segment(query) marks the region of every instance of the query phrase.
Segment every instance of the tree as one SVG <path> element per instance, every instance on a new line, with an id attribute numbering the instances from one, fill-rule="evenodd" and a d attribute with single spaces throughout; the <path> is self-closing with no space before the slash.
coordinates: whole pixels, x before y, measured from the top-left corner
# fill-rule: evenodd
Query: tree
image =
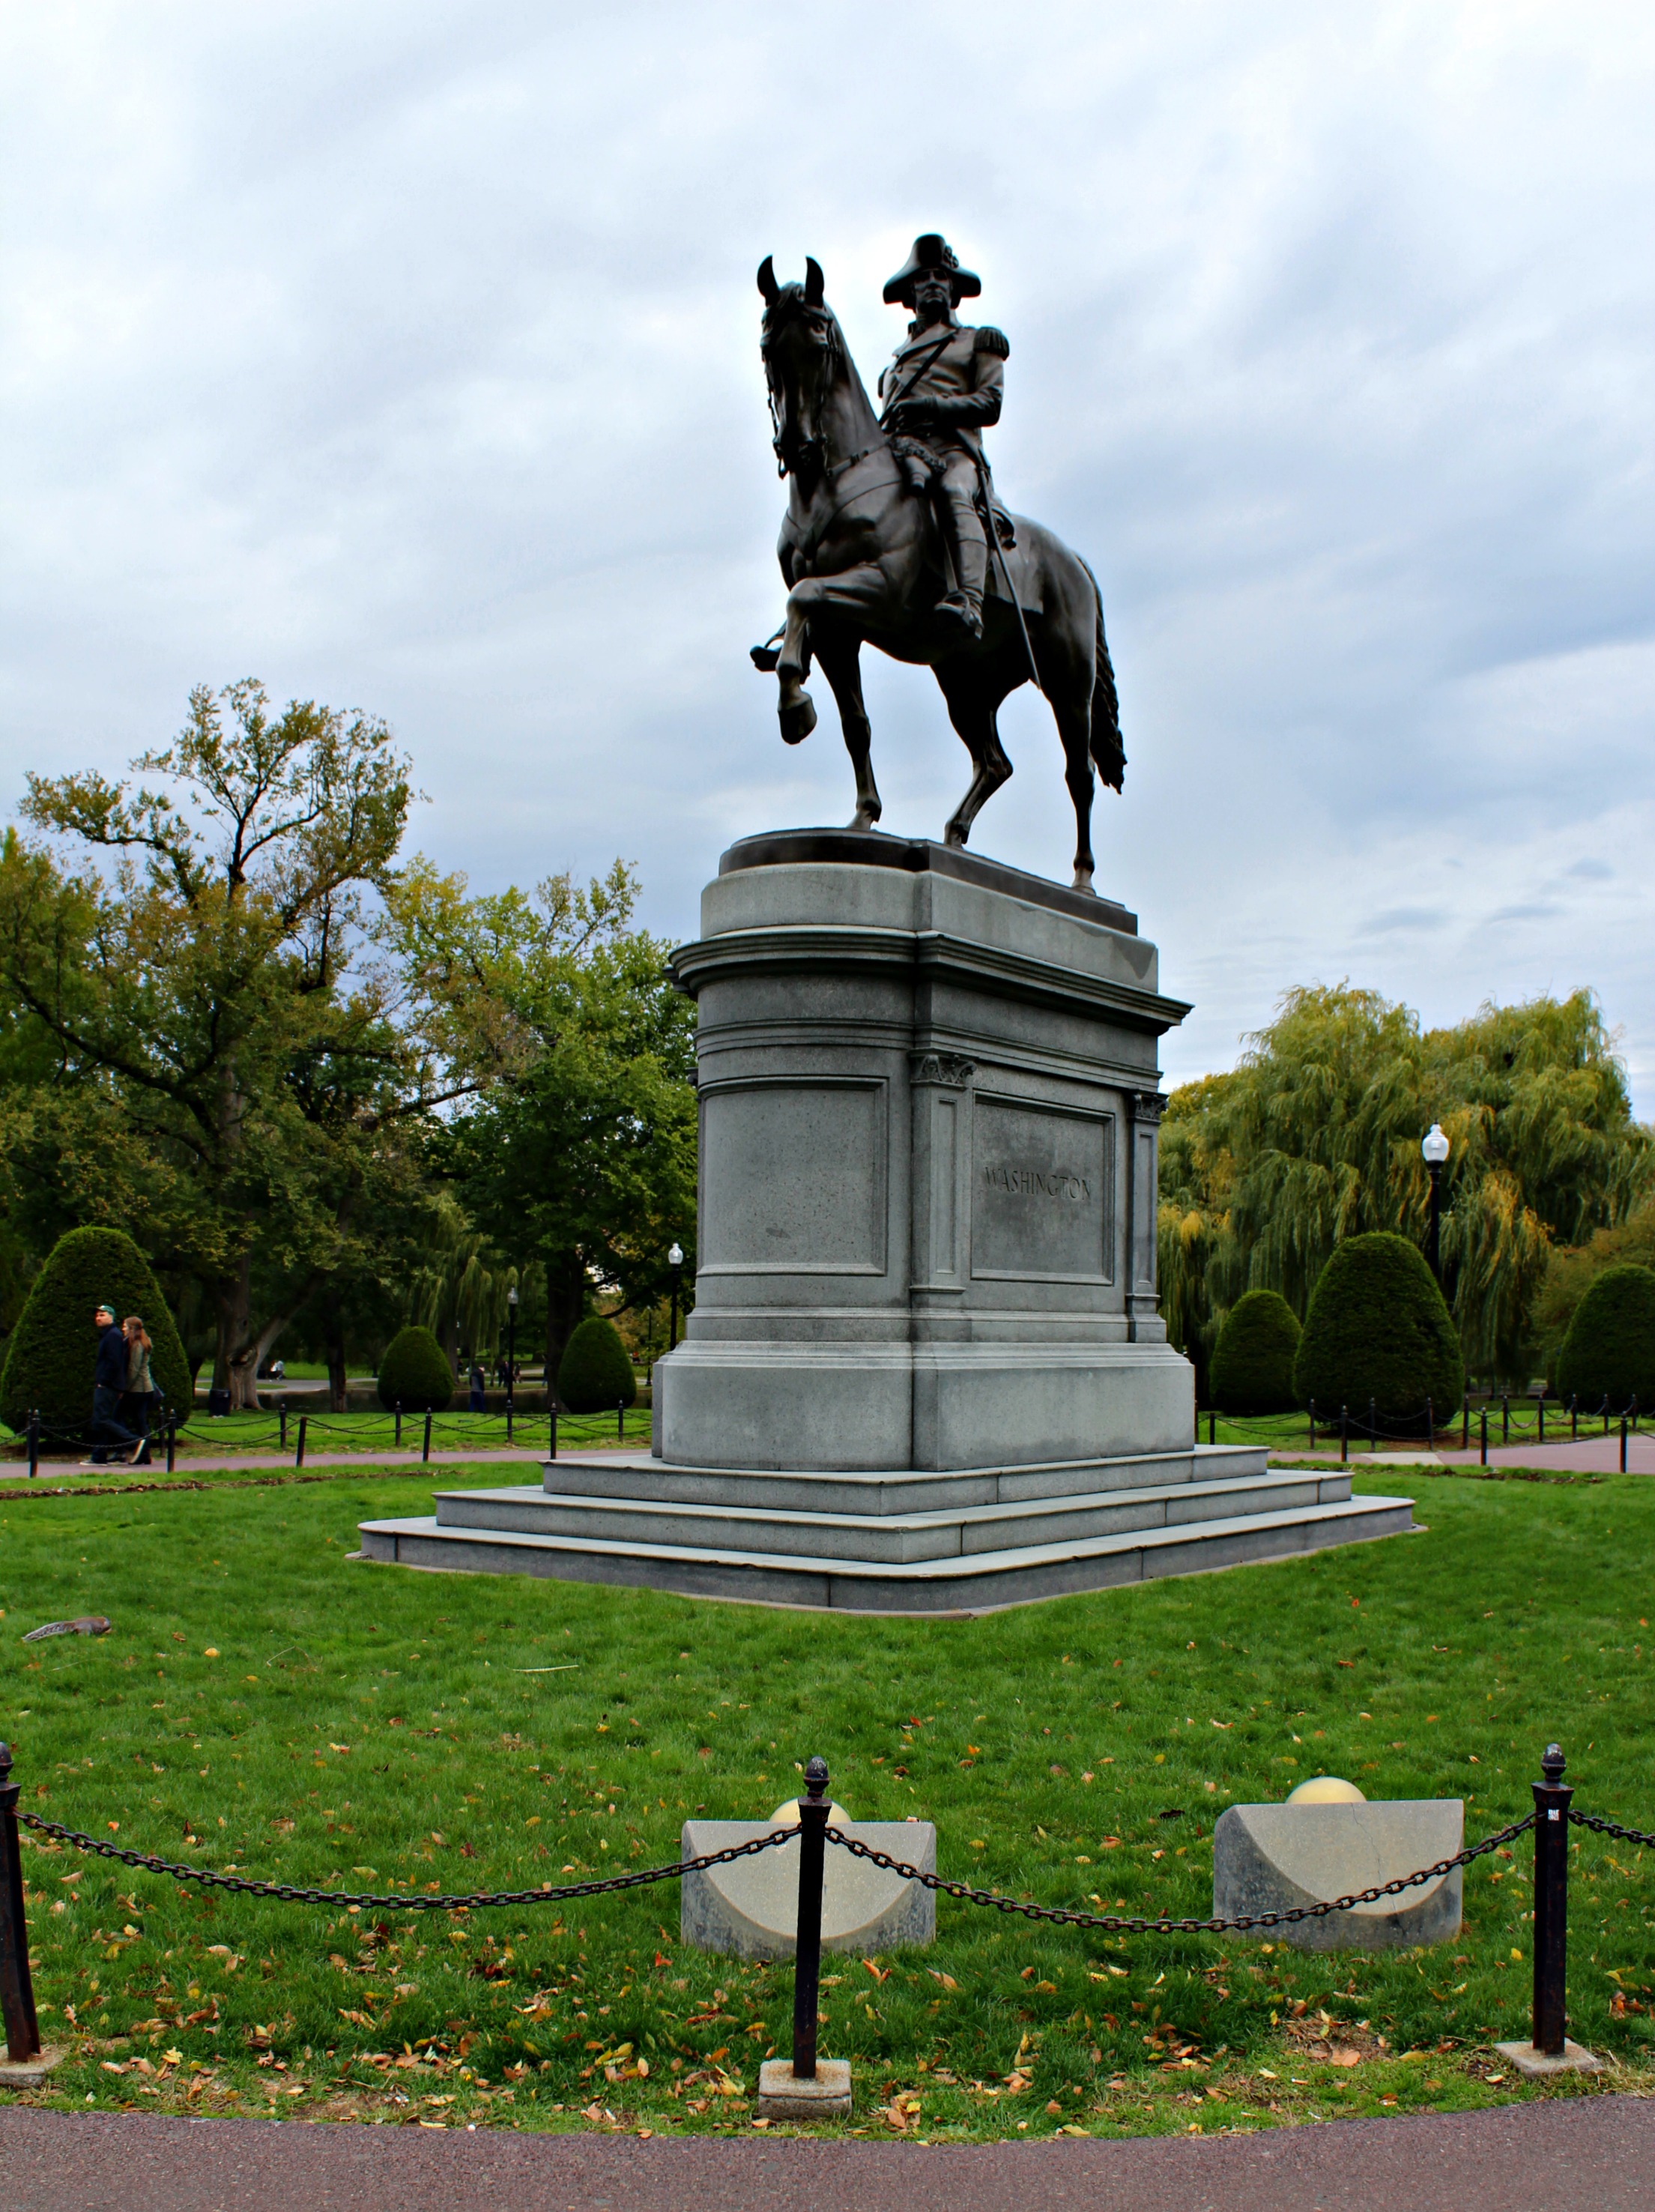
<path id="1" fill-rule="evenodd" d="M 412 1323 L 401 1330 L 391 1341 L 381 1358 L 376 1387 L 382 1404 L 389 1410 L 400 1405 L 404 1411 L 444 1410 L 452 1401 L 454 1379 L 447 1360 L 432 1332 Z"/>
<path id="2" fill-rule="evenodd" d="M 91 774 L 28 777 L 24 819 L 82 860 L 77 873 L 46 847 L 9 836 L 0 854 L 0 975 L 15 1036 L 54 1054 L 50 1079 L 11 1098 L 9 1159 L 23 1200 L 48 1189 L 79 1219 L 122 1219 L 170 1271 L 200 1279 L 212 1300 L 215 1383 L 251 1405 L 258 1367 L 293 1316 L 329 1280 L 367 1267 L 386 1218 L 421 1200 L 403 1126 L 441 1103 L 425 1080 L 427 1061 L 399 978 L 362 959 L 369 895 L 389 889 L 411 798 L 408 766 L 380 721 L 296 701 L 275 715 L 263 686 L 252 680 L 191 694 L 187 722 L 173 744 L 134 763 L 136 786 Z M 256 1260 L 269 1304 L 254 1312 Z"/>
<path id="3" fill-rule="evenodd" d="M 556 1374 L 557 1398 L 573 1413 L 583 1414 L 610 1410 L 635 1402 L 638 1385 L 631 1358 L 614 1324 L 603 1316 L 593 1315 L 582 1321 L 571 1334 Z"/>
<path id="4" fill-rule="evenodd" d="M 468 1082 L 488 1087 L 455 1114 L 433 1146 L 433 1165 L 450 1179 L 470 1219 L 522 1267 L 531 1255 L 543 1264 L 546 1284 L 546 1373 L 551 1387 L 568 1340 L 599 1287 L 619 1294 L 615 1310 L 660 1299 L 670 1285 L 665 1255 L 674 1241 L 693 1249 L 695 1209 L 694 1011 L 670 982 L 664 945 L 631 926 L 638 890 L 633 873 L 618 861 L 607 877 L 578 889 L 566 874 L 550 879 L 534 895 L 470 896 L 463 878 L 414 867 L 389 894 L 384 941 L 429 1009 L 433 1086 L 458 1091 Z"/>
<path id="5" fill-rule="evenodd" d="M 1229 1312 L 1219 1334 L 1212 1363 L 1210 1393 L 1213 1406 L 1235 1414 L 1263 1414 L 1289 1411 L 1297 1403 L 1293 1371 L 1301 1332 L 1296 1316 L 1277 1292 L 1257 1290 L 1246 1292 Z"/>
<path id="6" fill-rule="evenodd" d="M 1533 1310 L 1555 1241 L 1575 1241 L 1621 1221 L 1648 1186 L 1655 1158 L 1649 1131 L 1633 1120 L 1624 1073 L 1590 994 L 1482 1011 L 1458 1027 L 1422 1033 L 1416 1016 L 1373 994 L 1343 987 L 1291 992 L 1234 1070 L 1174 1091 L 1162 1127 L 1161 1237 L 1163 1298 L 1175 1341 L 1206 1352 L 1223 1316 L 1247 1288 L 1276 1289 L 1300 1316 L 1335 1247 L 1355 1235 L 1382 1230 L 1423 1242 L 1430 1188 L 1418 1146 L 1431 1121 L 1440 1120 L 1453 1146 L 1445 1178 L 1441 1246 L 1445 1283 L 1468 1361 L 1481 1372 L 1518 1374 L 1528 1360 Z"/>
<path id="7" fill-rule="evenodd" d="M 90 1420 L 97 1338 L 93 1318 L 98 1304 L 107 1303 L 119 1321 L 134 1313 L 142 1319 L 152 1342 L 151 1374 L 169 1413 L 181 1422 L 188 1419 L 192 1405 L 191 1376 L 177 1328 L 146 1259 L 129 1236 L 106 1226 L 73 1230 L 59 1239 L 35 1279 L 9 1343 L 0 1382 L 0 1415 L 14 1431 L 23 1431 L 32 1411 L 39 1410 L 48 1430 L 83 1435 Z"/>
<path id="8" fill-rule="evenodd" d="M 1556 1379 L 1559 1393 L 1594 1412 L 1606 1402 L 1611 1413 L 1623 1413 L 1634 1400 L 1640 1411 L 1655 1407 L 1655 1273 L 1645 1267 L 1625 1263 L 1609 1267 L 1594 1278 L 1575 1310 L 1558 1355 Z"/>
<path id="9" fill-rule="evenodd" d="M 1314 1401 L 1325 1419 L 1340 1406 L 1363 1418 L 1372 1401 L 1381 1420 L 1411 1425 L 1421 1419 L 1428 1401 L 1435 1417 L 1445 1418 L 1461 1403 L 1465 1372 L 1453 1327 L 1440 1291 L 1416 1244 L 1386 1232 L 1368 1232 L 1344 1240 L 1337 1247 L 1315 1288 L 1294 1362 L 1294 1386 L 1300 1404 Z"/>

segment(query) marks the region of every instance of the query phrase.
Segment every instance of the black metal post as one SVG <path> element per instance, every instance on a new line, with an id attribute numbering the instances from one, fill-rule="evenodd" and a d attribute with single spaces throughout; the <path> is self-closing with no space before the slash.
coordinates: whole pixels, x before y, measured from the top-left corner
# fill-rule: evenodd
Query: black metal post
<path id="1" fill-rule="evenodd" d="M 1502 1433 L 1501 1437 L 1502 1446 L 1509 1443 L 1509 1394 L 1502 1391 L 1501 1401 Z"/>
<path id="2" fill-rule="evenodd" d="M 1209 1447 L 1215 1445 L 1215 1410 L 1209 1407 Z"/>
<path id="3" fill-rule="evenodd" d="M 1426 1402 L 1426 1416 L 1428 1433 L 1428 1449 L 1434 1449 L 1434 1421 L 1432 1399 L 1428 1395 Z"/>
<path id="4" fill-rule="evenodd" d="M 1543 1389 L 1540 1394 L 1537 1402 L 1537 1443 L 1543 1444 L 1545 1439 L 1544 1430 L 1545 1409 L 1545 1396 Z"/>
<path id="5" fill-rule="evenodd" d="M 30 1971 L 16 1808 L 20 1786 L 11 1780 L 12 1759 L 9 1746 L 0 1741 L 0 2017 L 3 2018 L 8 2059 L 15 2064 L 39 2057 L 40 2046 Z"/>
<path id="6" fill-rule="evenodd" d="M 1316 1419 L 1315 1401 L 1312 1396 L 1308 1405 L 1310 1427 L 1309 1449 L 1314 1450 L 1316 1444 Z"/>
<path id="7" fill-rule="evenodd" d="M 428 1462 L 431 1456 L 432 1422 L 432 1410 L 427 1407 L 425 1414 L 421 1456 L 422 1462 Z"/>
<path id="8" fill-rule="evenodd" d="M 514 1292 L 508 1303 L 507 1322 L 508 1330 L 506 1391 L 506 1431 L 508 1445 L 512 1440 L 514 1405 L 515 1369 L 515 1331 L 517 1308 L 516 1297 Z"/>
<path id="9" fill-rule="evenodd" d="M 403 1410 L 401 1400 L 395 1401 L 394 1414 L 395 1427 L 394 1431 L 394 1444 L 399 1449 L 402 1443 L 402 1429 Z"/>
<path id="10" fill-rule="evenodd" d="M 816 2073 L 824 1837 L 830 1808 L 825 1795 L 829 1777 L 827 1764 L 819 1755 L 811 1757 L 805 1770 L 806 1796 L 799 1800 L 800 1831 L 799 1886 L 796 1928 L 792 2070 L 796 2079 L 814 2079 Z"/>
<path id="11" fill-rule="evenodd" d="M 279 1419 L 279 1447 L 285 1453 L 288 1443 L 288 1409 L 284 1400 L 278 1409 Z"/>
<path id="12" fill-rule="evenodd" d="M 624 1441 L 625 1401 L 617 1401 L 617 1441 Z"/>
<path id="13" fill-rule="evenodd" d="M 1572 1393 L 1569 1403 L 1569 1411 L 1571 1428 L 1571 1442 L 1578 1440 L 1578 1395 Z"/>
<path id="14" fill-rule="evenodd" d="M 169 1413 L 167 1426 L 167 1471 L 170 1474 L 175 1472 L 177 1434 L 177 1416 Z"/>
<path id="15" fill-rule="evenodd" d="M 1485 1468 L 1488 1464 L 1488 1411 L 1485 1404 L 1482 1411 L 1480 1419 L 1480 1463 Z"/>
<path id="16" fill-rule="evenodd" d="M 296 1447 L 294 1465 L 296 1468 L 302 1468 L 304 1462 L 306 1429 L 308 1418 L 307 1413 L 300 1412 L 298 1421 Z"/>
<path id="17" fill-rule="evenodd" d="M 1541 1762 L 1543 1779 L 1531 1784 L 1536 1810 L 1535 1842 L 1532 2045 L 1536 2051 L 1552 2057 L 1561 2056 L 1565 2046 L 1568 1827 L 1568 1809 L 1573 1790 L 1561 1781 L 1567 1762 L 1559 1745 L 1549 1745 Z"/>
<path id="18" fill-rule="evenodd" d="M 1621 1419 L 1619 1431 L 1619 1468 L 1624 1474 L 1628 1468 L 1628 1430 L 1627 1419 L 1624 1415 Z"/>
<path id="19" fill-rule="evenodd" d="M 1462 1450 L 1470 1450 L 1470 1395 L 1468 1388 L 1463 1395 Z"/>
<path id="20" fill-rule="evenodd" d="M 1440 1162 L 1428 1161 L 1429 1189 L 1428 1261 L 1434 1278 L 1440 1284 Z"/>
<path id="21" fill-rule="evenodd" d="M 1340 1420 L 1340 1462 L 1342 1466 L 1348 1462 L 1349 1431 L 1349 1418 L 1348 1407 L 1342 1405 Z"/>
<path id="22" fill-rule="evenodd" d="M 36 1477 L 39 1464 L 39 1418 L 38 1408 L 31 1412 L 27 1425 L 28 1476 L 31 1480 Z"/>
<path id="23" fill-rule="evenodd" d="M 558 1408 L 555 1393 L 550 1398 L 549 1413 L 549 1457 L 555 1462 L 558 1455 Z"/>
<path id="24" fill-rule="evenodd" d="M 1376 1399 L 1370 1397 L 1368 1413 L 1368 1424 L 1370 1452 L 1377 1452 L 1377 1424 Z"/>

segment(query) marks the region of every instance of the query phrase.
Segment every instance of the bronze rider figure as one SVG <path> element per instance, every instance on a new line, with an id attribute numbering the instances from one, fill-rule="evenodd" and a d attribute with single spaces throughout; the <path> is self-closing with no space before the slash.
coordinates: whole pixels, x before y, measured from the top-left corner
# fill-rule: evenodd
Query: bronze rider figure
<path id="1" fill-rule="evenodd" d="M 912 316 L 906 339 L 879 380 L 882 428 L 894 435 L 896 449 L 915 489 L 933 487 L 954 574 L 953 586 L 938 603 L 935 613 L 974 642 L 982 636 L 982 611 L 989 551 L 978 494 L 986 507 L 991 495 L 980 434 L 999 420 L 1009 342 L 993 327 L 961 325 L 955 313 L 961 301 L 980 295 L 979 277 L 963 267 L 942 236 L 931 233 L 916 239 L 906 264 L 883 287 L 885 302 L 906 306 Z"/>

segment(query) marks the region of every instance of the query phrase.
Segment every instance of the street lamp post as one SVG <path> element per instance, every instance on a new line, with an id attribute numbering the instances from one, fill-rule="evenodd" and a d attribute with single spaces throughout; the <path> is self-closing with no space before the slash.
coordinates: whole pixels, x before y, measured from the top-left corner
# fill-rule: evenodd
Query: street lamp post
<path id="1" fill-rule="evenodd" d="M 1429 1178 L 1428 1261 L 1434 1276 L 1440 1284 L 1440 1181 L 1441 1170 L 1451 1150 L 1450 1142 L 1438 1122 L 1434 1122 L 1421 1145 Z"/>
<path id="2" fill-rule="evenodd" d="M 507 1356 L 506 1400 L 508 1420 L 513 1407 L 515 1369 L 515 1327 L 518 1297 L 518 1290 L 513 1285 L 507 1291 L 508 1352 Z"/>
<path id="3" fill-rule="evenodd" d="M 672 1273 L 670 1351 L 676 1349 L 681 1290 L 681 1279 L 684 1256 L 682 1247 L 675 1241 L 670 1248 L 667 1258 Z"/>

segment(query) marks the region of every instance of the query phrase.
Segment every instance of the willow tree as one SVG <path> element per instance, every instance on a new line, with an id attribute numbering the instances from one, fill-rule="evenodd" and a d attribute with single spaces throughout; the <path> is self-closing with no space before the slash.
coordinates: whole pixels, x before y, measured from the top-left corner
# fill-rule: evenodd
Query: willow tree
<path id="1" fill-rule="evenodd" d="M 1622 1222 L 1650 1183 L 1651 1133 L 1633 1120 L 1624 1073 L 1591 994 L 1482 1011 L 1453 1028 L 1423 1032 L 1411 1010 L 1346 986 L 1288 993 L 1271 1025 L 1253 1036 L 1234 1072 L 1173 1092 L 1163 1127 L 1161 1243 L 1170 1328 L 1186 1348 L 1206 1349 L 1227 1310 L 1250 1287 L 1277 1290 L 1302 1317 L 1315 1283 L 1336 1245 L 1351 1235 L 1383 1230 L 1424 1241 L 1430 1193 L 1419 1141 L 1432 1121 L 1440 1122 L 1452 1146 L 1441 1192 L 1443 1282 L 1471 1371 L 1519 1374 L 1527 1353 L 1534 1306 L 1552 1249 Z"/>

